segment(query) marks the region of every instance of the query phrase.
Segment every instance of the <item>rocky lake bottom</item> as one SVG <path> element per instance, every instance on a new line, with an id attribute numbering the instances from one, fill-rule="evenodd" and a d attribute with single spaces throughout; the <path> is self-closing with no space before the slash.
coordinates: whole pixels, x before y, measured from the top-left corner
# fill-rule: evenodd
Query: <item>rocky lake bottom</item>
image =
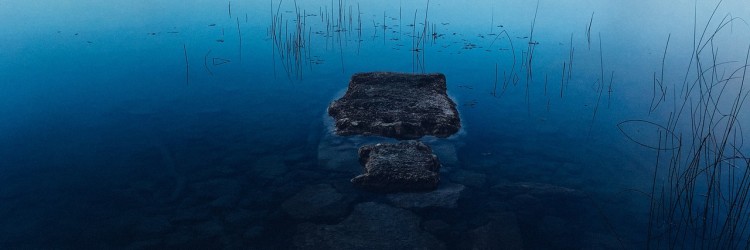
<path id="1" fill-rule="evenodd" d="M 363 172 L 356 153 L 361 145 L 396 140 L 374 137 L 343 137 L 334 135 L 329 127 L 317 125 L 302 145 L 280 145 L 276 148 L 255 148 L 255 154 L 241 153 L 249 151 L 245 142 L 219 143 L 231 135 L 192 138 L 193 142 L 170 144 L 168 140 L 145 143 L 136 149 L 119 149 L 128 165 L 141 170 L 122 174 L 110 183 L 97 185 L 99 190 L 82 190 L 89 186 L 70 187 L 63 193 L 79 198 L 65 201 L 37 193 L 37 202 L 46 202 L 48 206 L 22 211 L 0 211 L 5 214 L 24 215 L 16 218 L 33 218 L 35 214 L 60 214 L 60 218 L 38 217 L 39 221 L 20 221 L 4 225 L 2 241 L 28 247 L 79 246 L 138 249 L 187 247 L 241 249 L 249 247 L 259 249 L 297 248 L 314 249 L 348 249 L 357 248 L 402 249 L 407 248 L 454 249 L 492 248 L 500 245 L 508 249 L 622 248 L 638 238 L 625 234 L 633 225 L 624 225 L 620 214 L 603 211 L 614 206 L 627 206 L 631 201 L 584 190 L 589 185 L 581 175 L 586 163 L 566 162 L 547 156 L 525 159 L 519 157 L 519 147 L 507 148 L 497 143 L 475 148 L 467 147 L 471 134 L 463 132 L 446 139 L 427 137 L 422 140 L 431 147 L 442 163 L 440 183 L 436 191 L 416 193 L 382 193 L 363 191 L 353 186 L 349 179 Z M 5 189 L 4 196 L 8 201 L 29 202 L 30 198 L 12 197 L 14 189 Z M 546 171 L 555 171 L 554 179 L 545 179 L 551 175 Z M 581 183 L 559 181 L 579 179 Z M 49 224 L 49 230 L 35 230 Z M 68 222 L 90 220 L 84 224 Z M 38 236 L 44 240 L 33 241 Z"/>

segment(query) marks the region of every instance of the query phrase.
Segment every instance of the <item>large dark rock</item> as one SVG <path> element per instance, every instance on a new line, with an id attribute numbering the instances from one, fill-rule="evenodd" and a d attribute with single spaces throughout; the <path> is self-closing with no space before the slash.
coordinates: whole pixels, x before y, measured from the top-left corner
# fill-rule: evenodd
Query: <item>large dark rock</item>
<path id="1" fill-rule="evenodd" d="M 417 141 L 403 141 L 395 144 L 387 143 L 380 143 L 373 145 L 368 145 L 364 146 L 359 149 L 360 164 L 364 165 L 364 173 L 352 179 L 351 182 L 355 185 L 362 188 L 374 191 L 390 192 L 399 191 L 419 191 L 434 190 L 437 186 L 440 180 L 439 174 L 440 162 L 429 147 L 421 142 Z"/>
<path id="2" fill-rule="evenodd" d="M 357 205 L 349 216 L 339 224 L 333 225 L 320 225 L 305 223 L 298 225 L 296 234 L 293 239 L 294 248 L 299 249 L 445 249 L 445 245 L 430 234 L 420 229 L 420 218 L 410 211 L 372 202 L 365 202 Z"/>
<path id="3" fill-rule="evenodd" d="M 443 138 L 458 132 L 460 128 L 460 121 L 455 103 L 447 95 L 446 80 L 444 74 L 413 74 L 382 72 L 358 73 L 352 76 L 347 92 L 343 97 L 330 104 L 327 112 L 335 119 L 335 132 L 340 135 L 377 135 L 399 139 L 416 139 L 426 135 L 432 135 Z"/>

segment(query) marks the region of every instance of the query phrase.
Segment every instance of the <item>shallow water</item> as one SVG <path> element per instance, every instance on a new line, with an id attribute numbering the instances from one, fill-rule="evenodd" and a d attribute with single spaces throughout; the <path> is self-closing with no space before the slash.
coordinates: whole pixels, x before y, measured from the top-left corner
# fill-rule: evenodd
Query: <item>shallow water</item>
<path id="1" fill-rule="evenodd" d="M 5 248 L 262 248 L 414 248 L 638 249 L 654 243 L 648 236 L 652 184 L 670 180 L 663 172 L 654 179 L 654 169 L 670 150 L 652 150 L 643 144 L 664 148 L 665 130 L 643 122 L 619 123 L 630 120 L 644 120 L 670 128 L 675 137 L 688 138 L 697 121 L 708 119 L 696 112 L 684 112 L 681 122 L 667 126 L 682 103 L 684 87 L 699 77 L 695 74 L 694 44 L 703 45 L 700 56 L 707 77 L 725 97 L 711 99 L 726 117 L 737 117 L 737 127 L 750 127 L 746 108 L 729 116 L 734 96 L 748 92 L 741 76 L 750 37 L 750 26 L 743 21 L 750 9 L 743 1 L 723 1 L 711 17 L 717 2 L 665 1 L 539 1 L 520 1 L 467 3 L 460 1 L 348 1 L 277 1 L 102 2 L 98 1 L 7 1 L 0 3 L 0 18 L 6 26 L 0 32 L 0 184 L 0 247 Z M 355 151 L 364 144 L 393 140 L 373 137 L 342 137 L 332 134 L 326 105 L 343 94 L 351 74 L 364 71 L 439 72 L 446 74 L 449 95 L 458 103 L 463 130 L 450 138 L 424 138 L 442 161 L 440 192 L 402 196 L 358 191 L 348 181 L 361 171 Z M 750 155 L 742 141 L 750 137 L 735 128 L 731 144 L 736 155 Z M 686 106 L 696 111 L 701 104 L 694 94 Z M 701 241 L 689 232 L 683 248 Z M 738 235 L 739 246 L 747 246 L 747 232 Z M 663 83 L 664 100 L 654 78 Z M 731 180 L 743 176 L 739 173 L 722 177 Z M 718 125 L 730 119 L 709 118 Z M 748 168 L 734 161 L 737 172 Z M 710 93 L 700 87 L 695 93 Z"/>

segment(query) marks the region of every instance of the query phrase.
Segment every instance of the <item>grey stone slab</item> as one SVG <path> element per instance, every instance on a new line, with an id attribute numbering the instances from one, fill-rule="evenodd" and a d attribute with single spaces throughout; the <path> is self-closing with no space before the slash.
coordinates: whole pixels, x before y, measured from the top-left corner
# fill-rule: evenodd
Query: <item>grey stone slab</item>
<path id="1" fill-rule="evenodd" d="M 440 180 L 439 172 L 440 164 L 438 157 L 434 155 L 429 147 L 423 143 L 418 141 L 404 141 L 397 143 L 380 143 L 373 145 L 368 145 L 364 146 L 359 149 L 359 156 L 360 162 L 364 167 L 364 173 L 352 179 L 351 182 L 356 186 L 373 191 L 388 192 L 421 191 L 434 190 L 437 186 Z"/>
<path id="2" fill-rule="evenodd" d="M 384 72 L 370 72 L 353 74 L 345 95 L 329 105 L 328 114 L 334 118 L 335 132 L 339 135 L 377 135 L 399 139 L 417 139 L 427 135 L 432 135 L 443 138 L 450 136 L 459 131 L 461 125 L 455 102 L 448 97 L 447 92 L 446 79 L 443 74 L 415 74 Z"/>

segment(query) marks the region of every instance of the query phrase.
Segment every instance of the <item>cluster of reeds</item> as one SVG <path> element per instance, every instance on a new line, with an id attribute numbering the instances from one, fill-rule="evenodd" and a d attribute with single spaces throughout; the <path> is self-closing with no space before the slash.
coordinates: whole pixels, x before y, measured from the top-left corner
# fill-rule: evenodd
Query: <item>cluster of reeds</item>
<path id="1" fill-rule="evenodd" d="M 417 18 L 418 10 L 415 10 L 413 22 L 410 26 L 412 27 L 412 49 L 411 47 L 412 54 L 412 58 L 413 72 L 421 71 L 420 72 L 424 73 L 425 69 L 425 54 L 424 52 L 425 46 L 428 41 L 432 41 L 434 43 L 438 36 L 435 25 L 430 25 L 428 18 L 430 0 L 427 0 L 424 17 L 423 25 L 421 31 L 417 29 Z M 430 32 L 430 27 L 432 27 L 432 32 Z M 430 40 L 428 39 L 433 38 Z"/>
<path id="2" fill-rule="evenodd" d="M 344 49 L 351 40 L 356 41 L 358 54 L 360 49 L 363 35 L 363 21 L 359 3 L 356 4 L 356 9 L 342 0 L 332 0 L 330 7 L 326 5 L 319 8 L 315 14 L 299 7 L 294 0 L 293 11 L 281 11 L 286 8 L 293 8 L 283 6 L 284 0 L 271 0 L 271 23 L 267 33 L 272 42 L 272 51 L 274 75 L 276 75 L 277 58 L 289 79 L 302 77 L 303 70 L 308 68 L 312 71 L 313 65 L 321 63 L 320 59 L 313 55 L 313 38 L 323 38 L 325 45 L 325 51 L 331 50 L 338 51 L 342 72 L 345 72 Z M 412 26 L 411 34 L 412 40 L 411 48 L 413 67 L 413 72 L 425 72 L 425 66 L 424 47 L 430 43 L 435 44 L 439 37 L 437 24 L 429 22 L 429 15 L 430 1 L 426 0 L 423 18 L 419 9 L 415 9 L 413 22 L 407 26 Z M 376 18 L 371 20 L 373 28 L 372 39 L 374 40 L 382 34 L 384 43 L 390 40 L 397 41 L 401 40 L 402 9 L 399 5 L 398 24 L 390 24 L 388 20 L 396 20 L 395 16 L 390 18 L 385 11 L 382 15 L 382 23 Z M 399 29 L 396 36 L 388 34 L 388 30 L 397 25 Z M 320 26 L 311 22 L 312 16 L 319 16 Z M 284 13 L 293 14 L 291 19 L 284 15 Z"/>
<path id="3" fill-rule="evenodd" d="M 688 249 L 750 249 L 750 202 L 750 162 L 740 121 L 747 118 L 744 107 L 750 91 L 745 85 L 750 47 L 742 59 L 734 61 L 721 61 L 715 45 L 720 34 L 734 22 L 743 21 L 728 14 L 716 23 L 716 13 L 721 4 L 720 0 L 699 33 L 696 20 L 694 27 L 694 38 L 689 65 L 683 79 L 665 79 L 664 68 L 671 35 L 667 37 L 660 74 L 654 73 L 653 96 L 648 113 L 660 113 L 668 117 L 665 124 L 643 120 L 630 120 L 620 123 L 618 127 L 635 124 L 653 129 L 659 135 L 657 144 L 635 141 L 641 145 L 654 149 L 657 155 L 653 172 L 653 184 L 649 194 L 650 198 L 647 248 Z"/>
<path id="4" fill-rule="evenodd" d="M 283 0 L 276 3 L 271 0 L 271 24 L 268 30 L 268 35 L 272 41 L 272 51 L 274 75 L 276 75 L 276 64 L 277 55 L 288 78 L 302 79 L 303 71 L 307 66 L 311 71 L 313 65 L 322 63 L 321 59 L 312 55 L 314 35 L 322 37 L 325 42 L 325 50 L 339 49 L 342 72 L 345 71 L 344 57 L 343 55 L 344 43 L 348 43 L 355 35 L 358 46 L 358 52 L 362 36 L 362 20 L 359 2 L 355 13 L 352 5 L 346 5 L 343 0 L 331 1 L 331 6 L 320 7 L 316 12 L 309 12 L 299 7 L 296 0 L 293 1 L 293 14 L 290 28 L 290 19 L 286 18 L 282 9 Z M 317 26 L 310 22 L 318 18 L 308 18 L 319 16 L 320 26 Z M 314 27 L 325 27 L 313 32 Z"/>
<path id="5" fill-rule="evenodd" d="M 273 4 L 273 0 L 271 0 L 271 6 L 272 20 L 269 34 L 273 42 L 272 51 L 273 54 L 274 74 L 276 74 L 275 65 L 276 53 L 278 53 L 280 60 L 287 77 L 291 78 L 293 74 L 297 79 L 302 77 L 302 71 L 303 63 L 310 58 L 310 51 L 308 48 L 305 33 L 307 26 L 307 16 L 305 12 L 301 12 L 295 0 L 294 5 L 293 27 L 291 33 L 289 30 L 289 20 L 284 18 L 284 14 L 280 12 L 283 0 L 280 0 L 274 14 Z"/>
<path id="6" fill-rule="evenodd" d="M 530 92 L 534 81 L 534 63 L 536 47 L 540 44 L 535 38 L 535 34 L 536 22 L 540 7 L 540 1 L 537 1 L 528 36 L 522 38 L 526 40 L 526 48 L 520 51 L 520 57 L 517 56 L 516 47 L 512 39 L 507 30 L 503 29 L 498 34 L 490 34 L 495 37 L 487 48 L 491 48 L 500 40 L 506 39 L 510 49 L 500 49 L 503 51 L 510 50 L 509 58 L 510 62 L 502 64 L 506 65 L 502 71 L 502 86 L 498 92 L 498 77 L 500 72 L 497 68 L 496 63 L 495 76 L 495 81 L 493 84 L 491 94 L 497 97 L 502 97 L 508 89 L 509 85 L 516 86 L 525 74 L 525 100 L 527 104 L 527 111 L 531 115 L 531 96 Z M 560 80 L 560 98 L 563 98 L 566 87 L 569 83 L 573 76 L 573 63 L 575 51 L 573 33 L 571 33 L 568 55 L 568 58 L 562 62 Z M 547 99 L 547 109 L 549 110 L 551 98 L 548 94 L 549 73 L 545 73 L 544 86 L 544 95 Z M 494 29 L 494 12 L 490 22 Z M 587 35 L 590 31 L 592 19 L 587 27 Z M 602 93 L 603 89 L 597 88 L 598 95 Z M 602 79 L 597 80 L 597 84 L 601 84 L 603 77 L 602 73 Z M 611 94 L 611 86 L 612 78 L 610 78 L 610 86 L 609 91 Z M 596 118 L 596 110 L 593 117 Z"/>

